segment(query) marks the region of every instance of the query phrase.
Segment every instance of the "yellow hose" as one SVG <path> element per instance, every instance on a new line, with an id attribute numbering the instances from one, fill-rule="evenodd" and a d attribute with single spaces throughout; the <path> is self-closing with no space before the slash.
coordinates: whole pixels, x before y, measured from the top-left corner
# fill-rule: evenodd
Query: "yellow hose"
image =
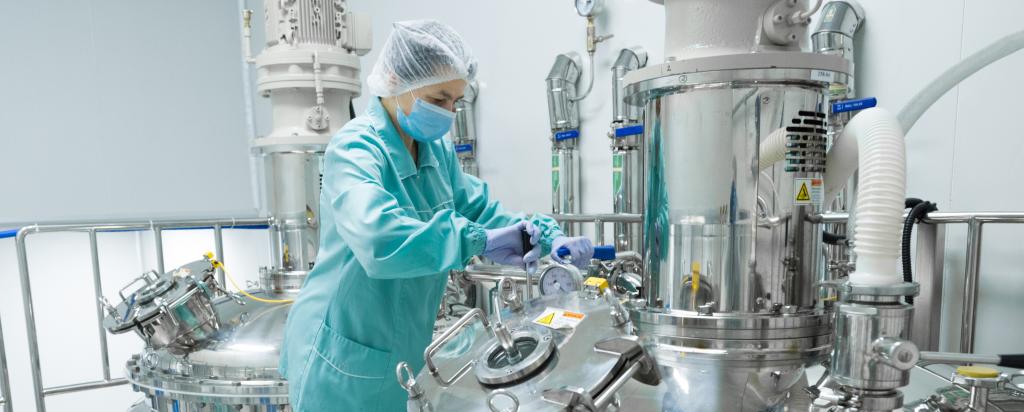
<path id="1" fill-rule="evenodd" d="M 252 300 L 259 302 L 273 304 L 282 304 L 293 303 L 295 299 L 266 299 L 257 297 L 249 293 L 239 286 L 227 270 L 223 263 L 213 258 L 213 254 L 208 252 L 206 256 L 211 262 L 214 268 L 219 268 L 224 272 L 225 276 L 233 286 L 241 294 Z"/>

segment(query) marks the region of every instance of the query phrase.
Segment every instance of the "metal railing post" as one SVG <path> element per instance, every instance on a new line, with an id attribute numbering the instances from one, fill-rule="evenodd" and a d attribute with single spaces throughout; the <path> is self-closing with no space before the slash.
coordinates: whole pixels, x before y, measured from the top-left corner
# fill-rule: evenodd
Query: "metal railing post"
<path id="1" fill-rule="evenodd" d="M 0 322 L 0 406 L 3 412 L 13 412 L 13 404 L 10 389 L 9 374 L 7 364 L 6 352 L 3 333 L 2 322 Z"/>
<path id="2" fill-rule="evenodd" d="M 911 339 L 921 350 L 930 351 L 935 351 L 939 350 L 941 322 L 944 267 L 945 235 L 945 225 L 921 222 L 917 229 L 916 252 L 914 269 L 915 279 L 920 285 L 920 292 L 914 301 L 915 309 L 911 332 Z"/>
<path id="3" fill-rule="evenodd" d="M 223 241 L 222 225 L 216 224 L 214 227 L 215 253 L 216 259 L 221 262 L 224 262 Z M 216 270 L 218 283 L 221 287 L 225 287 L 225 275 L 223 270 L 219 266 Z"/>
<path id="4" fill-rule="evenodd" d="M 962 317 L 963 327 L 961 334 L 960 346 L 959 351 L 965 353 L 973 353 L 977 314 L 977 303 L 979 284 L 979 277 L 982 237 L 982 221 L 978 219 L 971 219 L 968 223 L 968 232 L 963 295 L 963 312 Z"/>
<path id="5" fill-rule="evenodd" d="M 42 382 L 40 357 L 34 310 L 29 276 L 27 254 L 25 240 L 30 231 L 34 230 L 38 226 L 21 228 L 16 235 L 16 244 L 18 264 L 28 344 L 33 389 L 37 411 L 44 412 L 45 408 L 44 390 Z"/>
<path id="6" fill-rule="evenodd" d="M 100 351 L 103 375 L 104 380 L 110 380 L 111 376 L 110 369 L 109 352 L 106 331 L 103 326 L 104 310 L 100 300 L 103 296 L 98 248 L 96 229 L 89 230 L 90 249 L 92 268 L 92 272 L 94 291 L 94 304 L 96 309 L 97 325 L 100 342 Z"/>

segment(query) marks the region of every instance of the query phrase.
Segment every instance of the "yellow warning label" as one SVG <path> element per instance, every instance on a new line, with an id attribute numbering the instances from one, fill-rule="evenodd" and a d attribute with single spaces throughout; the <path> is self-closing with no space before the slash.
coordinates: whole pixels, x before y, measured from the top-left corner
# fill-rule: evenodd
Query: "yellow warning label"
<path id="1" fill-rule="evenodd" d="M 532 321 L 536 324 L 554 329 L 575 328 L 587 316 L 583 313 L 574 312 L 562 309 L 548 307 L 548 308 Z"/>
<path id="2" fill-rule="evenodd" d="M 552 312 L 545 316 L 544 316 L 536 320 L 536 322 L 545 325 L 551 325 L 554 319 L 555 314 L 556 313 Z"/>
<path id="3" fill-rule="evenodd" d="M 811 201 L 811 199 L 807 186 L 806 182 L 803 182 L 796 197 L 796 201 Z"/>

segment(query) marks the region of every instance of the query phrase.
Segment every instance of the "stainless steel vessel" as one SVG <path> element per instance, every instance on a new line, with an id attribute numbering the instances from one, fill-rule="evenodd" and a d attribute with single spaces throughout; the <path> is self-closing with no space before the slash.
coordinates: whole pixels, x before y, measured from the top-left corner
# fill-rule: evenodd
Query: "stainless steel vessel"
<path id="1" fill-rule="evenodd" d="M 148 345 L 142 353 L 133 356 L 126 364 L 126 377 L 134 389 L 146 395 L 145 400 L 134 406 L 132 411 L 154 411 L 163 412 L 228 410 L 254 412 L 288 411 L 288 386 L 277 370 L 283 331 L 290 304 L 243 299 L 232 295 L 213 298 L 213 291 L 220 290 L 213 278 L 216 262 L 207 259 L 193 262 L 157 277 L 145 275 L 146 285 L 125 297 L 116 307 L 109 305 L 105 325 L 112 334 L 136 330 Z M 294 297 L 297 291 L 277 281 L 276 285 L 266 284 L 264 290 L 246 291 L 254 297 L 273 301 L 285 301 Z M 281 282 L 288 279 L 267 277 Z"/>
<path id="2" fill-rule="evenodd" d="M 826 279 L 822 264 L 821 232 L 805 218 L 821 211 L 821 180 L 824 164 L 828 87 L 837 78 L 846 77 L 847 63 L 840 58 L 794 51 L 697 57 L 640 70 L 628 78 L 627 94 L 632 102 L 645 105 L 646 206 L 644 224 L 644 296 L 631 304 L 631 316 L 646 347 L 656 355 L 667 386 L 662 404 L 680 410 L 764 410 L 783 407 L 792 400 L 793 385 L 804 380 L 803 367 L 822 361 L 831 349 L 832 322 L 829 302 L 821 300 L 818 285 Z M 759 160 L 759 146 L 773 133 L 785 133 L 786 159 L 762 170 Z"/>
<path id="3" fill-rule="evenodd" d="M 587 290 L 538 298 L 524 304 L 515 294 L 500 297 L 509 306 L 489 318 L 479 309 L 471 310 L 429 346 L 424 355 L 426 367 L 416 377 L 403 362 L 396 368 L 398 382 L 409 392 L 408 411 L 503 411 L 618 410 L 618 392 L 632 379 L 647 385 L 656 385 L 660 379 L 655 363 L 632 334 L 632 328 L 624 309 L 613 295 Z M 478 321 L 484 327 L 470 328 Z"/>

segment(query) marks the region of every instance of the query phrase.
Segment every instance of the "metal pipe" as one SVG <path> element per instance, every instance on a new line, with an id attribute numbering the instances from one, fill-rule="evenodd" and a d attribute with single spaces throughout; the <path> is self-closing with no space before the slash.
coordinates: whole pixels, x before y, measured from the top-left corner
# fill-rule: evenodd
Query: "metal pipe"
<path id="1" fill-rule="evenodd" d="M 159 227 L 154 227 L 153 231 L 154 239 L 157 269 L 158 273 L 161 274 L 165 273 L 164 258 L 164 253 L 162 239 L 162 229 Z"/>
<path id="2" fill-rule="evenodd" d="M 468 265 L 462 272 L 463 278 L 469 281 L 476 282 L 484 281 L 491 282 L 497 282 L 504 278 L 508 278 L 513 282 L 525 284 L 527 280 L 527 274 L 525 270 L 505 266 L 491 265 Z M 539 282 L 531 276 L 530 280 L 535 286 Z"/>
<path id="3" fill-rule="evenodd" d="M 997 365 L 1001 361 L 999 355 L 989 355 L 965 353 L 921 351 L 919 365 L 940 364 L 968 364 L 975 363 Z"/>
<path id="4" fill-rule="evenodd" d="M 214 226 L 215 253 L 216 259 L 220 262 L 224 263 L 223 242 L 223 234 L 222 227 L 219 223 Z M 225 275 L 223 269 L 219 265 L 216 271 L 216 275 L 218 283 L 221 287 L 225 287 Z"/>
<path id="5" fill-rule="evenodd" d="M 922 219 L 924 223 L 937 224 L 970 223 L 972 221 L 978 221 L 982 223 L 991 223 L 1020 224 L 1024 223 L 1024 213 L 1016 212 L 935 212 L 929 213 L 926 218 Z M 812 215 L 808 216 L 808 221 L 815 223 L 845 223 L 849 217 L 848 213 L 829 212 L 816 215 Z"/>
<path id="6" fill-rule="evenodd" d="M 614 399 L 615 394 L 636 374 L 643 365 L 639 360 L 631 366 L 621 375 L 607 386 L 594 400 L 594 404 L 597 408 L 597 410 L 602 410 L 610 404 Z"/>
<path id="7" fill-rule="evenodd" d="M 96 381 L 58 386 L 47 388 L 42 392 L 44 396 L 78 392 L 117 386 L 129 383 L 126 378 L 119 378 L 119 379 Z"/>
<path id="8" fill-rule="evenodd" d="M 557 213 L 549 216 L 555 220 L 561 222 L 570 222 L 574 223 L 581 222 L 594 222 L 598 221 L 616 223 L 638 223 L 643 221 L 643 214 L 561 214 Z"/>
<path id="9" fill-rule="evenodd" d="M 0 322 L 0 405 L 2 408 L 3 412 L 13 412 L 13 406 L 10 391 L 10 386 L 8 369 L 7 365 L 6 352 L 3 334 L 2 322 Z"/>
<path id="10" fill-rule="evenodd" d="M 38 412 L 45 412 L 45 404 L 41 373 L 39 348 L 28 268 L 27 255 L 25 241 L 27 235 L 39 227 L 26 227 L 19 230 L 16 239 L 16 247 L 24 313 L 26 325 L 26 333 L 28 341 L 29 357 L 35 401 Z"/>
<path id="11" fill-rule="evenodd" d="M 968 224 L 968 233 L 964 280 L 963 299 L 963 311 L 962 315 L 963 327 L 961 333 L 960 352 L 973 353 L 974 349 L 974 341 L 976 329 L 975 324 L 977 317 L 977 305 L 980 261 L 982 238 L 982 220 L 971 220 Z"/>
<path id="12" fill-rule="evenodd" d="M 98 334 L 99 332 L 101 363 L 102 361 L 103 380 L 111 380 L 109 353 L 106 331 L 103 325 L 104 313 L 101 301 L 103 294 L 99 259 L 97 235 L 95 230 L 89 231 L 90 250 L 92 269 L 94 292 L 94 303 L 96 311 Z"/>
<path id="13" fill-rule="evenodd" d="M 11 223 L 2 223 L 0 227 L 7 227 L 18 228 L 31 227 L 35 228 L 34 232 L 61 232 L 74 231 L 87 232 L 94 229 L 99 232 L 141 231 L 150 230 L 155 227 L 160 227 L 166 230 L 211 228 L 218 223 L 228 229 L 244 229 L 253 228 L 264 229 L 273 222 L 270 218 L 260 217 L 250 217 L 248 218 L 232 218 L 210 219 L 182 220 L 124 221 L 114 220 L 104 220 L 77 222 L 62 222 L 58 221 L 37 223 L 33 222 Z"/>

